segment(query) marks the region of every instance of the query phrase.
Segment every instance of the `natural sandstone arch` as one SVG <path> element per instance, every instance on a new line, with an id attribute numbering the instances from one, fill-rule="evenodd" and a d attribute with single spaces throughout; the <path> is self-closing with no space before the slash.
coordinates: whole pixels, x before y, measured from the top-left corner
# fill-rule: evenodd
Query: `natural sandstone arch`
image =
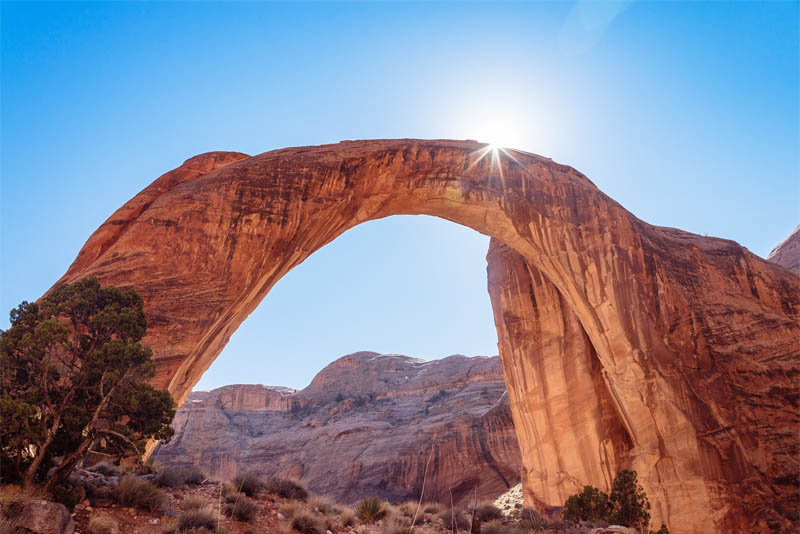
<path id="1" fill-rule="evenodd" d="M 253 157 L 237 153 L 209 153 L 191 159 L 154 182 L 115 213 L 91 237 L 61 281 L 95 275 L 104 283 L 135 287 L 145 299 L 150 328 L 146 341 L 154 350 L 158 373 L 154 381 L 182 401 L 240 324 L 281 277 L 316 250 L 358 223 L 395 214 L 431 214 L 462 224 L 495 238 L 489 252 L 489 284 L 507 382 L 527 475 L 527 499 L 560 506 L 565 496 L 586 482 L 606 488 L 615 469 L 636 468 L 654 506 L 654 521 L 666 521 L 675 533 L 729 532 L 739 528 L 789 528 L 797 503 L 798 443 L 797 374 L 800 367 L 800 279 L 786 270 L 763 261 L 732 242 L 651 226 L 637 219 L 573 169 L 527 153 L 515 152 L 497 168 L 475 155 L 483 145 L 473 142 L 399 140 L 346 142 L 335 145 L 278 150 Z"/>

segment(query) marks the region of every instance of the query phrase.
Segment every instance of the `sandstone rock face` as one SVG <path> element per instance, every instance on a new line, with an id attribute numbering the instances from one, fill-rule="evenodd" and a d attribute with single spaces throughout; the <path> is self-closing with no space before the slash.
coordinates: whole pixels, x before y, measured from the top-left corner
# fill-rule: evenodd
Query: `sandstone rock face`
<path id="1" fill-rule="evenodd" d="M 208 392 L 192 392 L 172 423 L 177 432 L 172 441 L 153 452 L 158 462 L 165 465 L 202 465 L 213 478 L 228 480 L 241 471 L 255 471 L 268 475 L 301 478 L 313 492 L 327 495 L 345 504 L 373 494 L 397 502 L 408 498 L 419 499 L 425 477 L 425 501 L 449 502 L 451 490 L 456 501 L 469 500 L 476 494 L 481 501 L 494 499 L 520 480 L 521 461 L 499 358 L 454 356 L 431 362 L 400 356 L 361 352 L 340 358 L 321 371 L 303 391 L 254 385 L 231 385 Z"/>
<path id="2" fill-rule="evenodd" d="M 74 523 L 69 512 L 64 505 L 47 501 L 22 497 L 3 500 L 0 504 L 0 516 L 8 522 L 9 532 L 23 532 L 27 534 L 74 534 Z"/>
<path id="3" fill-rule="evenodd" d="M 800 275 L 800 226 L 798 226 L 786 239 L 772 250 L 767 259 L 790 270 L 796 274 Z"/>
<path id="4" fill-rule="evenodd" d="M 385 140 L 277 150 L 252 157 L 236 153 L 204 153 L 163 176 L 112 215 L 89 240 L 61 281 L 95 275 L 105 284 L 136 288 L 143 295 L 150 325 L 145 342 L 153 348 L 158 371 L 154 384 L 169 389 L 181 403 L 236 329 L 282 276 L 319 248 L 360 222 L 397 214 L 430 214 L 465 225 L 496 239 L 489 256 L 490 288 L 514 420 L 519 432 L 528 501 L 557 505 L 564 494 L 586 482 L 608 488 L 610 473 L 621 467 L 634 467 L 654 505 L 653 524 L 667 523 L 675 534 L 792 529 L 797 524 L 799 463 L 800 277 L 754 255 L 733 242 L 650 225 L 633 216 L 574 169 L 539 156 L 516 151 L 484 158 L 486 145 L 470 141 Z"/>

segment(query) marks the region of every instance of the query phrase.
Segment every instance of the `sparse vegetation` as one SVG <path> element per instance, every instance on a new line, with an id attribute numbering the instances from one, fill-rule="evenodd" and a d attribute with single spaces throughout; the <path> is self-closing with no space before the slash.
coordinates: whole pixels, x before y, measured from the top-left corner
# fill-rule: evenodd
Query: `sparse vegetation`
<path id="1" fill-rule="evenodd" d="M 355 508 L 355 515 L 361 520 L 367 522 L 373 522 L 381 519 L 387 514 L 383 501 L 376 497 L 367 497 L 358 502 Z"/>
<path id="2" fill-rule="evenodd" d="M 300 514 L 304 509 L 301 503 L 294 501 L 289 501 L 280 507 L 280 511 L 286 518 L 291 519 Z"/>
<path id="3" fill-rule="evenodd" d="M 236 476 L 232 481 L 233 487 L 239 492 L 243 493 L 248 496 L 253 497 L 264 488 L 264 481 L 260 476 L 252 472 L 244 472 Z"/>
<path id="4" fill-rule="evenodd" d="M 518 528 L 524 531 L 529 531 L 538 532 L 543 530 L 549 526 L 548 521 L 535 510 L 527 507 L 520 510 L 520 519 L 518 523 Z"/>
<path id="5" fill-rule="evenodd" d="M 205 479 L 205 475 L 199 467 L 195 466 L 168 466 L 159 470 L 154 479 L 155 484 L 161 487 L 166 487 L 173 488 L 178 487 L 184 484 L 200 484 Z"/>
<path id="6" fill-rule="evenodd" d="M 320 518 L 308 512 L 300 512 L 293 517 L 291 524 L 291 526 L 302 534 L 325 534 L 326 530 L 327 530 L 325 522 Z"/>
<path id="7" fill-rule="evenodd" d="M 438 514 L 438 518 L 443 521 L 445 528 L 452 530 L 458 530 L 468 528 L 471 522 L 471 518 L 467 515 L 463 509 L 457 508 L 455 509 L 443 509 Z"/>
<path id="8" fill-rule="evenodd" d="M 313 496 L 309 501 L 309 506 L 319 512 L 326 515 L 331 514 L 336 514 L 340 512 L 340 509 L 329 498 L 321 496 Z"/>
<path id="9" fill-rule="evenodd" d="M 264 483 L 264 489 L 269 492 L 278 495 L 287 499 L 292 499 L 304 502 L 308 500 L 308 490 L 298 482 L 288 479 L 274 476 L 268 478 Z"/>
<path id="10" fill-rule="evenodd" d="M 497 520 L 501 519 L 503 515 L 501 510 L 492 503 L 480 503 L 475 509 L 474 514 L 482 524 L 493 520 Z"/>
<path id="11" fill-rule="evenodd" d="M 209 506 L 205 499 L 199 496 L 187 496 L 181 504 L 181 510 L 183 511 L 200 510 L 198 509 L 208 508 Z"/>
<path id="12" fill-rule="evenodd" d="M 222 496 L 226 503 L 234 502 L 239 499 L 244 497 L 245 495 L 237 490 L 234 486 L 232 482 L 226 482 L 222 484 L 221 489 Z"/>
<path id="13" fill-rule="evenodd" d="M 200 508 L 202 509 L 191 510 L 182 512 L 178 519 L 178 531 L 185 532 L 197 529 L 204 529 L 215 533 L 218 523 L 218 515 L 209 508 Z"/>
<path id="14" fill-rule="evenodd" d="M 340 516 L 340 520 L 343 527 L 353 526 L 356 522 L 356 515 L 352 509 L 346 508 L 341 511 Z"/>
<path id="15" fill-rule="evenodd" d="M 428 502 L 423 504 L 423 513 L 438 514 L 442 511 L 443 507 L 440 503 L 434 502 Z"/>
<path id="16" fill-rule="evenodd" d="M 501 520 L 492 520 L 481 525 L 481 534 L 505 534 L 509 532 L 510 528 L 503 524 Z"/>
<path id="17" fill-rule="evenodd" d="M 637 529 L 641 532 L 646 532 L 650 518 L 650 503 L 642 487 L 638 483 L 636 471 L 623 470 L 618 472 L 614 480 L 611 493 L 607 494 L 598 489 L 591 486 L 584 486 L 581 493 L 570 496 L 566 501 L 563 513 L 564 519 L 575 522 L 586 521 L 604 521 Z"/>
<path id="18" fill-rule="evenodd" d="M 101 474 L 105 476 L 119 476 L 121 472 L 119 467 L 109 462 L 101 462 L 89 468 L 90 471 Z"/>
<path id="19" fill-rule="evenodd" d="M 253 501 L 243 496 L 242 498 L 226 504 L 224 508 L 224 513 L 229 516 L 239 521 L 248 522 L 254 519 L 259 509 L 259 505 Z"/>
<path id="20" fill-rule="evenodd" d="M 153 484 L 148 481 L 137 478 L 131 475 L 124 475 L 120 480 L 118 485 L 115 490 L 114 495 L 117 503 L 124 506 L 129 506 L 146 510 L 153 512 L 159 512 L 163 510 L 167 501 L 167 497 L 165 493 Z"/>
<path id="21" fill-rule="evenodd" d="M 87 529 L 88 534 L 117 534 L 119 530 L 118 522 L 114 518 L 107 515 L 95 515 L 90 519 Z"/>

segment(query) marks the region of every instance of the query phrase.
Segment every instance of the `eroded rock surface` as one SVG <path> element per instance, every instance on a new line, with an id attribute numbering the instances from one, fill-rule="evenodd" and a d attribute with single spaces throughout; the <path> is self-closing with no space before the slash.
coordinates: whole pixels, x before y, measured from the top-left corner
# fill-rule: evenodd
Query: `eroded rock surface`
<path id="1" fill-rule="evenodd" d="M 800 275 L 800 226 L 798 226 L 787 238 L 772 250 L 767 259 L 790 270 L 796 274 Z"/>
<path id="2" fill-rule="evenodd" d="M 408 498 L 419 499 L 426 467 L 425 500 L 450 503 L 450 490 L 457 501 L 477 495 L 480 500 L 494 499 L 520 480 L 521 460 L 499 358 L 454 356 L 430 362 L 402 356 L 360 352 L 340 358 L 318 373 L 310 385 L 301 391 L 257 385 L 230 385 L 208 392 L 192 392 L 172 423 L 177 433 L 171 442 L 154 451 L 157 462 L 167 465 L 199 464 L 214 478 L 225 480 L 244 470 L 301 479 L 314 491 L 348 504 L 372 494 L 398 502 Z"/>
<path id="3" fill-rule="evenodd" d="M 472 141 L 383 140 L 278 150 L 251 157 L 237 153 L 200 154 L 160 178 L 116 212 L 88 241 L 62 280 L 71 281 L 93 274 L 103 283 L 135 288 L 143 295 L 150 328 L 145 342 L 153 348 L 157 369 L 154 385 L 168 388 L 181 403 L 239 326 L 281 277 L 315 251 L 358 223 L 397 214 L 431 214 L 471 227 L 508 247 L 509 253 L 490 253 L 490 289 L 514 420 L 519 432 L 528 501 L 559 506 L 562 495 L 586 482 L 605 487 L 614 468 L 633 467 L 654 504 L 653 524 L 667 523 L 674 534 L 789 531 L 798 525 L 800 354 L 800 277 L 756 256 L 734 242 L 648 225 L 597 189 L 582 173 L 546 158 L 513 150 L 496 158 L 482 156 L 486 146 Z"/>

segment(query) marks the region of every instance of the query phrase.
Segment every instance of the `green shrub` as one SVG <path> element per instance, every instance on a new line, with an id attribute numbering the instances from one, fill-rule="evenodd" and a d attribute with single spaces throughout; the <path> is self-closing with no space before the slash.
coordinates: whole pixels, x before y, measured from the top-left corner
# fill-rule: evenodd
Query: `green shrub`
<path id="1" fill-rule="evenodd" d="M 669 530 L 666 524 L 662 523 L 660 529 L 657 531 L 651 531 L 651 534 L 669 534 Z"/>
<path id="2" fill-rule="evenodd" d="M 491 503 L 483 503 L 478 505 L 475 509 L 475 514 L 478 519 L 481 523 L 485 523 L 494 520 L 502 519 L 503 515 L 500 509 Z"/>
<path id="3" fill-rule="evenodd" d="M 373 522 L 381 519 L 385 516 L 387 512 L 382 501 L 376 497 L 367 497 L 358 502 L 355 507 L 355 514 L 360 520 L 368 522 Z"/>
<path id="4" fill-rule="evenodd" d="M 155 484 L 161 487 L 168 487 L 173 488 L 178 487 L 184 484 L 199 484 L 205 479 L 205 475 L 199 467 L 195 466 L 168 466 L 160 470 L 156 475 L 154 479 Z"/>
<path id="5" fill-rule="evenodd" d="M 131 475 L 126 475 L 120 478 L 119 483 L 114 492 L 115 499 L 118 504 L 142 509 L 154 512 L 161 512 L 164 508 L 167 501 L 167 495 L 153 484 L 145 480 L 139 479 Z"/>
<path id="6" fill-rule="evenodd" d="M 567 499 L 562 514 L 564 519 L 570 521 L 577 523 L 581 521 L 594 521 L 606 519 L 609 515 L 609 510 L 608 495 L 600 490 L 589 485 L 585 485 L 581 493 L 572 495 Z"/>
<path id="7" fill-rule="evenodd" d="M 293 480 L 273 476 L 268 478 L 265 482 L 264 487 L 268 492 L 278 495 L 287 499 L 291 499 L 305 502 L 308 498 L 308 492 L 304 486 Z"/>
<path id="8" fill-rule="evenodd" d="M 248 522 L 254 519 L 259 508 L 258 504 L 244 497 L 233 502 L 226 504 L 224 508 L 225 514 L 239 521 Z"/>
<path id="9" fill-rule="evenodd" d="M 325 523 L 319 518 L 307 512 L 303 512 L 296 514 L 292 520 L 291 526 L 302 534 L 325 534 L 327 529 Z"/>
<path id="10" fill-rule="evenodd" d="M 239 492 L 243 493 L 248 496 L 253 497 L 264 488 L 264 481 L 256 474 L 252 472 L 246 472 L 238 474 L 232 481 L 233 487 Z"/>

